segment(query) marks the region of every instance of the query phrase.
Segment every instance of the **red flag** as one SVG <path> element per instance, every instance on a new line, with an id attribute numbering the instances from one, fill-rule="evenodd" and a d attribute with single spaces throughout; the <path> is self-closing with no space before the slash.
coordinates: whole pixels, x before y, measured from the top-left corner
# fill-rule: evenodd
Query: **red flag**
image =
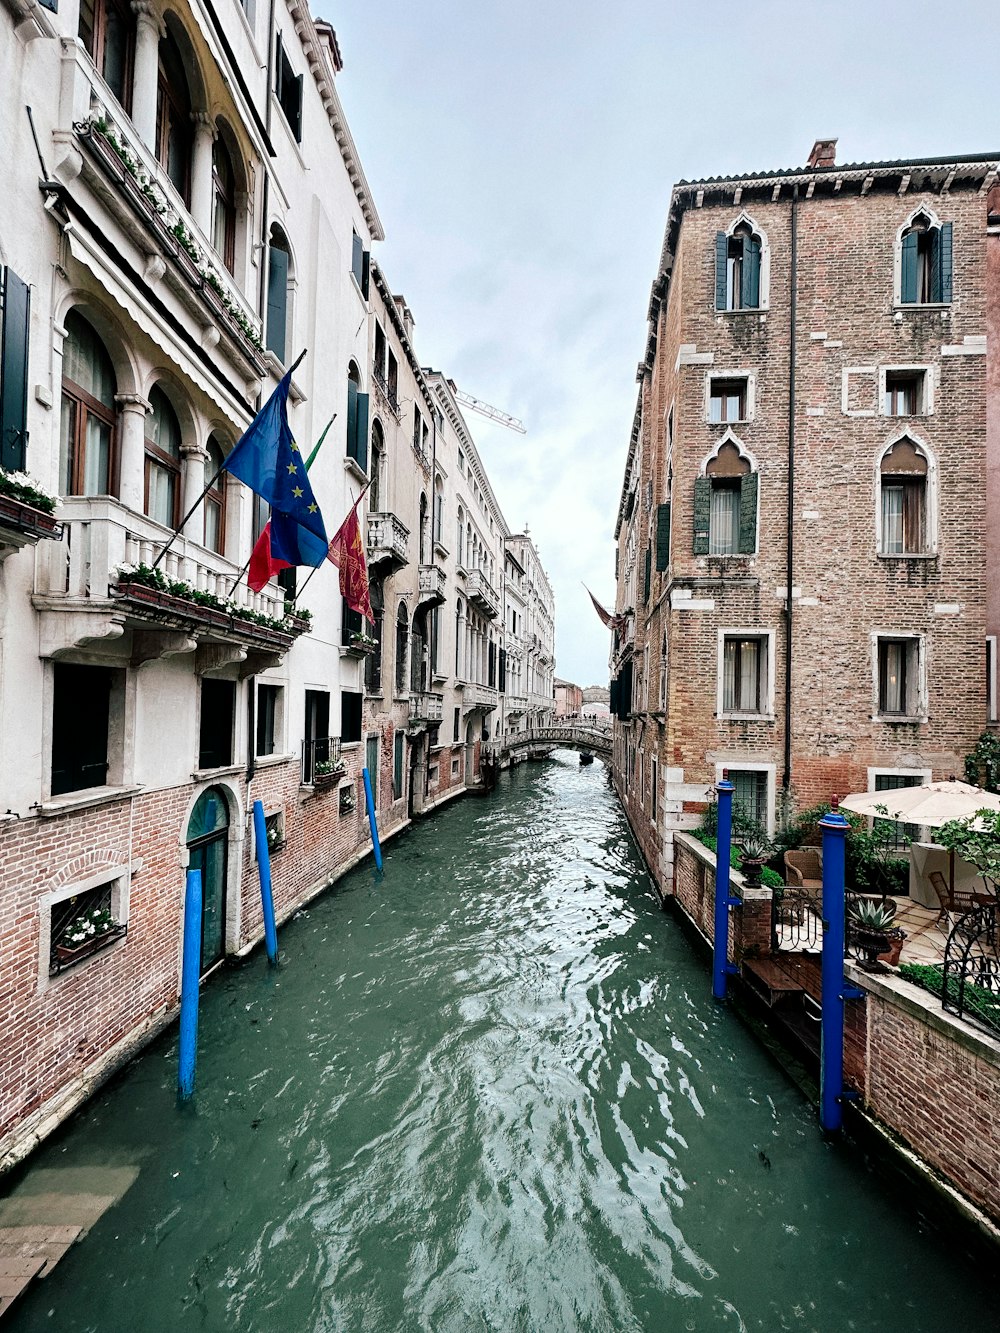
<path id="1" fill-rule="evenodd" d="M 289 563 L 272 556 L 270 541 L 270 520 L 269 520 L 254 547 L 249 562 L 247 579 L 249 587 L 255 592 L 260 592 L 270 579 L 280 571 L 292 567 Z"/>
<path id="2" fill-rule="evenodd" d="M 619 630 L 622 626 L 624 622 L 624 617 L 617 614 L 613 615 L 606 610 L 597 600 L 586 585 L 583 585 L 589 596 L 600 619 L 605 626 L 613 631 Z"/>
<path id="3" fill-rule="evenodd" d="M 340 592 L 350 607 L 374 625 L 374 616 L 370 605 L 368 578 L 364 546 L 357 510 L 362 497 L 360 496 L 329 544 L 328 559 L 338 567 L 340 572 Z"/>

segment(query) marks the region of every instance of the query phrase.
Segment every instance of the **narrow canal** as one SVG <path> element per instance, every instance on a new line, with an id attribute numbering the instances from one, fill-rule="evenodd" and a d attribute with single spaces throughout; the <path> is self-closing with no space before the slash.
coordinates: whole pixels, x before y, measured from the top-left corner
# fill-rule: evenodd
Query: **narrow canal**
<path id="1" fill-rule="evenodd" d="M 37 1155 L 19 1188 L 52 1189 L 58 1171 L 100 1194 L 102 1177 L 135 1181 L 14 1313 L 9 1326 L 27 1333 L 157 1333 L 166 1330 L 551 1333 L 698 1330 L 983 1330 L 995 1327 L 991 1290 L 846 1148 L 823 1142 L 812 1108 L 729 1010 L 712 1003 L 709 973 L 672 916 L 660 912 L 601 764 L 582 769 L 569 755 L 505 775 L 494 798 L 458 802 L 387 846 L 383 880 L 361 867 L 282 930 L 282 968 L 270 974 L 262 956 L 213 980 L 203 993 L 196 1105 L 182 1113 L 175 1107 L 176 1031 L 164 1037 Z"/>

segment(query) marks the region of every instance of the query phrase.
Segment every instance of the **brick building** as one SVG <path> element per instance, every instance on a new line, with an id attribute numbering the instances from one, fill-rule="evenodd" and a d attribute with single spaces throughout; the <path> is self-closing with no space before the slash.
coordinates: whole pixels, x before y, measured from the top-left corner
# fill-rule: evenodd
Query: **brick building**
<path id="1" fill-rule="evenodd" d="M 611 652 L 616 781 L 647 857 L 662 886 L 671 883 L 671 833 L 696 824 L 710 788 L 727 767 L 742 805 L 769 830 L 794 811 L 848 790 L 873 790 L 956 773 L 988 719 L 986 507 L 987 192 L 996 179 L 995 156 L 837 166 L 834 141 L 820 141 L 805 168 L 679 183 L 673 190 L 659 267 L 651 292 L 647 340 L 616 528 L 617 613 L 623 618 Z"/>

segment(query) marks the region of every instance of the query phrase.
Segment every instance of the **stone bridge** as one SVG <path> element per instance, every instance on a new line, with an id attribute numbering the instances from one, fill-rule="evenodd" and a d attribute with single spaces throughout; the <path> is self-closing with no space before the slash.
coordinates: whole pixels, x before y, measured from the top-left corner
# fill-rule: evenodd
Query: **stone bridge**
<path id="1" fill-rule="evenodd" d="M 603 760 L 610 761 L 612 754 L 612 731 L 609 718 L 605 726 L 603 719 L 567 719 L 567 720 L 525 730 L 489 743 L 487 749 L 492 756 L 502 760 L 509 755 L 558 747 L 590 752 Z"/>

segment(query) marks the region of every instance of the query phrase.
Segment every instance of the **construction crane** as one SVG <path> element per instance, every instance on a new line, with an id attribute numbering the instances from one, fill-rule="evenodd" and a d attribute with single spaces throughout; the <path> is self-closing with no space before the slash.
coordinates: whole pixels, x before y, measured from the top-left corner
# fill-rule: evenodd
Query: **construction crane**
<path id="1" fill-rule="evenodd" d="M 503 426 L 523 435 L 527 433 L 522 421 L 465 392 L 455 389 L 455 398 L 463 405 Z"/>

